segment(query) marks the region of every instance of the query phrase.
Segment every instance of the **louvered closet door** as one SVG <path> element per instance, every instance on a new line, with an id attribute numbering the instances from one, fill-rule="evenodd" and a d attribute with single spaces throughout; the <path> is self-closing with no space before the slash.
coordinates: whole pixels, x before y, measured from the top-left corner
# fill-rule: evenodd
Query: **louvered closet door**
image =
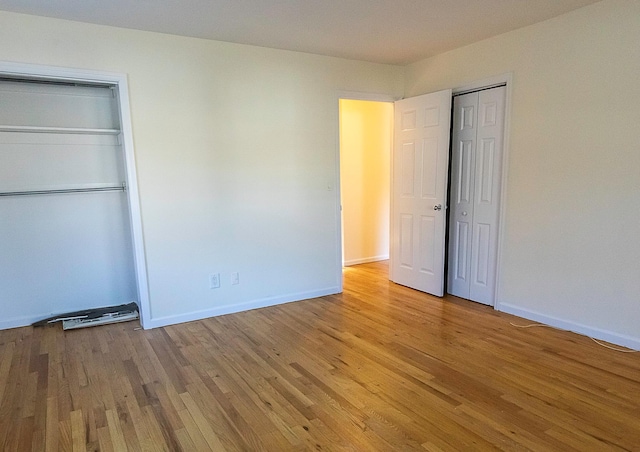
<path id="1" fill-rule="evenodd" d="M 454 103 L 452 158 L 449 233 L 449 259 L 448 290 L 450 294 L 493 306 L 495 297 L 496 270 L 501 170 L 504 127 L 504 110 L 505 88 L 500 87 L 456 97 Z"/>
<path id="2" fill-rule="evenodd" d="M 136 289 L 126 193 L 121 191 L 83 193 L 0 196 L 0 305 L 2 309 L 0 328 L 29 323 L 52 314 L 101 306 L 126 303 L 136 299 Z M 117 100 L 109 87 L 73 86 L 3 80 L 0 84 L 0 193 L 76 189 L 89 189 L 121 185 L 125 178 L 117 111 Z"/>

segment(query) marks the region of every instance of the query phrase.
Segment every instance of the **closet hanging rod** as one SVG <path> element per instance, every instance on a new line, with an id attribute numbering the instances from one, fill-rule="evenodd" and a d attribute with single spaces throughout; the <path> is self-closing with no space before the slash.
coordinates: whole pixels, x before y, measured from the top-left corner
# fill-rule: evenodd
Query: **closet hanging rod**
<path id="1" fill-rule="evenodd" d="M 35 133 L 69 134 L 92 135 L 117 135 L 121 133 L 120 129 L 94 128 L 81 128 L 59 127 L 35 126 L 22 126 L 0 125 L 0 132 L 12 132 Z"/>
<path id="2" fill-rule="evenodd" d="M 14 191 L 12 192 L 0 192 L 0 197 L 13 196 L 43 195 L 52 194 L 84 193 L 95 192 L 124 191 L 126 191 L 126 185 L 124 182 L 122 185 L 105 187 L 63 189 L 43 190 Z"/>

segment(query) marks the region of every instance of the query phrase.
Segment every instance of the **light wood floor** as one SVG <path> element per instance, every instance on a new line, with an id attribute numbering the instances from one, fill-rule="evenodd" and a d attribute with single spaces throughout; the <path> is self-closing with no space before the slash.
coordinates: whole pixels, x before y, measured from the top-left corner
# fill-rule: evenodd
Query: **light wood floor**
<path id="1" fill-rule="evenodd" d="M 406 450 L 579 450 L 583 451 L 640 450 L 640 354 L 623 354 L 600 347 L 588 338 L 547 328 L 517 329 L 509 323 L 530 323 L 480 305 L 451 297 L 441 300 L 388 282 L 386 262 L 346 268 L 344 294 L 289 304 L 148 331 L 137 330 L 134 322 L 63 332 L 60 326 L 33 329 L 29 327 L 0 331 L 0 449 L 4 451 L 79 450 L 174 450 L 195 451 L 252 450 L 379 451 Z"/>

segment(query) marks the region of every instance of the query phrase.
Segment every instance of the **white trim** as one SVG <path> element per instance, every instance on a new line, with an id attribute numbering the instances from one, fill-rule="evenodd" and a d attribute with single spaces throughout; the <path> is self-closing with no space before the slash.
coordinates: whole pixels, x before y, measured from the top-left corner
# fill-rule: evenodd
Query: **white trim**
<path id="1" fill-rule="evenodd" d="M 452 89 L 453 94 L 469 91 L 500 84 L 506 84 L 505 99 L 504 125 L 503 146 L 501 169 L 501 189 L 500 196 L 498 234 L 496 261 L 496 278 L 493 299 L 493 303 L 494 309 L 499 310 L 501 303 L 501 297 L 500 284 L 502 272 L 503 250 L 505 239 L 508 170 L 509 166 L 510 132 L 511 112 L 513 81 L 513 73 L 509 72 L 473 82 L 469 84 Z"/>
<path id="2" fill-rule="evenodd" d="M 118 91 L 119 107 L 121 118 L 121 124 L 127 181 L 127 189 L 131 227 L 132 243 L 134 250 L 134 263 L 136 271 L 136 276 L 138 295 L 138 301 L 140 309 L 140 320 L 142 327 L 146 329 L 151 317 L 150 310 L 150 300 L 148 288 L 145 248 L 137 178 L 137 171 L 135 161 L 132 127 L 132 120 L 130 114 L 130 108 L 127 78 L 123 75 L 118 84 Z"/>
<path id="3" fill-rule="evenodd" d="M 0 330 L 23 327 L 32 325 L 34 323 L 54 315 L 56 315 L 52 313 L 50 314 L 46 314 L 39 316 L 35 316 L 21 317 L 13 318 L 9 320 L 0 320 Z"/>
<path id="4" fill-rule="evenodd" d="M 636 350 L 640 350 L 640 338 L 625 335 L 566 320 L 518 307 L 509 303 L 502 302 L 496 309 L 500 311 L 530 320 L 554 327 L 608 342 Z"/>
<path id="5" fill-rule="evenodd" d="M 460 86 L 452 89 L 452 93 L 455 94 L 461 93 L 463 92 L 476 90 L 501 84 L 505 84 L 509 85 L 512 81 L 513 74 L 514 73 L 511 72 L 493 76 L 480 80 L 475 81 L 470 83 L 466 85 Z"/>
<path id="6" fill-rule="evenodd" d="M 393 197 L 393 188 L 395 183 L 394 178 L 395 171 L 394 164 L 395 145 L 396 105 L 394 100 L 393 113 L 390 135 L 390 144 L 389 181 L 389 260 L 394 251 L 394 243 L 393 239 L 395 236 L 395 228 L 393 219 L 395 218 L 395 205 Z M 394 282 L 395 280 L 394 269 L 390 259 L 388 270 L 388 280 Z"/>
<path id="7" fill-rule="evenodd" d="M 296 293 L 280 296 L 271 297 L 253 300 L 238 304 L 231 304 L 194 312 L 172 316 L 168 316 L 151 319 L 144 328 L 155 328 L 213 317 L 267 307 L 293 302 L 301 301 L 307 299 L 316 298 L 335 294 L 340 292 L 339 287 L 335 286 L 319 290 Z"/>
<path id="8" fill-rule="evenodd" d="M 138 298 L 137 302 L 140 309 L 141 323 L 144 328 L 148 328 L 150 323 L 150 308 L 143 231 L 136 172 L 127 78 L 126 74 L 48 66 L 9 62 L 0 62 L 0 74 L 44 80 L 54 80 L 114 85 L 117 89 L 118 103 L 121 123 L 122 143 L 125 160 L 125 167 L 127 182 L 127 192 L 129 208 Z M 27 318 L 15 320 L 20 323 Z M 4 324 L 0 323 L 0 327 Z"/>
<path id="9" fill-rule="evenodd" d="M 367 263 L 376 262 L 389 259 L 389 255 L 388 254 L 386 255 L 382 255 L 365 258 L 354 259 L 347 261 L 345 261 L 343 265 L 345 266 L 349 266 Z"/>
<path id="10" fill-rule="evenodd" d="M 372 93 L 353 91 L 349 91 L 341 90 L 337 92 L 337 99 L 356 100 L 366 101 L 389 102 L 394 102 L 400 99 L 390 95 L 379 93 Z"/>
<path id="11" fill-rule="evenodd" d="M 501 283 L 505 238 L 506 234 L 507 196 L 507 187 L 509 164 L 511 119 L 513 86 L 513 77 L 512 73 L 508 73 L 503 75 L 506 83 L 504 125 L 503 148 L 501 175 L 501 186 L 497 253 L 495 290 L 494 297 L 494 309 L 499 309 L 501 302 Z"/>
<path id="12" fill-rule="evenodd" d="M 335 161 L 335 179 L 334 184 L 336 188 L 335 193 L 336 215 L 336 242 L 337 244 L 335 252 L 335 274 L 339 293 L 343 293 L 343 277 L 342 270 L 343 266 L 342 221 L 341 189 L 340 150 L 340 139 L 341 135 L 340 128 L 340 94 L 336 95 L 336 109 L 337 117 L 335 122 L 336 128 L 335 134 L 336 138 L 335 153 L 334 159 Z"/>
<path id="13" fill-rule="evenodd" d="M 80 82 L 84 82 L 92 84 L 113 85 L 117 85 L 121 80 L 126 79 L 126 75 L 118 73 L 94 71 L 81 69 L 67 68 L 55 66 L 47 66 L 23 63 L 8 62 L 2 61 L 0 64 L 0 73 L 11 76 L 31 78 L 37 80 L 50 80 Z"/>

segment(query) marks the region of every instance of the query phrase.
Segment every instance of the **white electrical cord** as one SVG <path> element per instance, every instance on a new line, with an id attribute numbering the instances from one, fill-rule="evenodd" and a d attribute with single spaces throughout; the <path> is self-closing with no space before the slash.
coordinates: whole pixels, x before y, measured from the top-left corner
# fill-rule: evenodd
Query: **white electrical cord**
<path id="1" fill-rule="evenodd" d="M 637 353 L 639 350 L 623 349 L 619 348 L 610 346 L 604 343 L 599 341 L 593 337 L 587 336 L 588 337 L 597 344 L 601 346 L 618 352 L 627 353 Z M 510 321 L 510 325 L 517 328 L 545 327 L 563 331 L 569 331 L 563 329 L 543 324 L 538 324 L 518 325 L 511 322 Z"/>

